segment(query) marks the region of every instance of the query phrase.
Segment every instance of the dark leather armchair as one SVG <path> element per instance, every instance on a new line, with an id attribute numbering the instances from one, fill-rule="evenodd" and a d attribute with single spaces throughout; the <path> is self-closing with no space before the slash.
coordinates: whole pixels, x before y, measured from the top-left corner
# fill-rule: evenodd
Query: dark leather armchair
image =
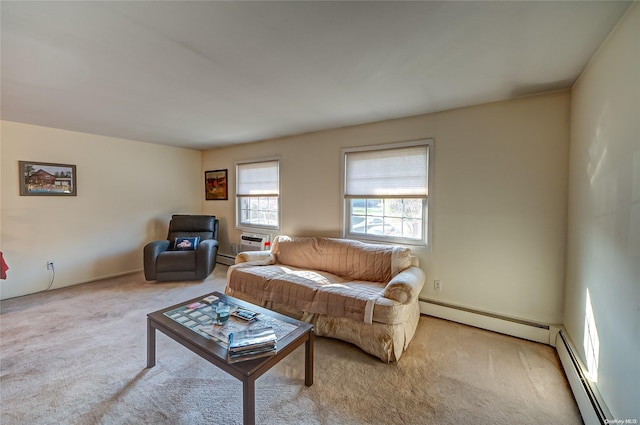
<path id="1" fill-rule="evenodd" d="M 204 280 L 209 276 L 215 267 L 218 247 L 218 232 L 219 222 L 214 216 L 198 215 L 173 215 L 170 222 L 167 240 L 149 242 L 144 248 L 144 267 L 145 279 L 149 281 L 154 280 L 160 281 L 179 280 Z M 200 237 L 196 250 L 180 250 L 174 246 L 176 238 L 184 238 Z"/>

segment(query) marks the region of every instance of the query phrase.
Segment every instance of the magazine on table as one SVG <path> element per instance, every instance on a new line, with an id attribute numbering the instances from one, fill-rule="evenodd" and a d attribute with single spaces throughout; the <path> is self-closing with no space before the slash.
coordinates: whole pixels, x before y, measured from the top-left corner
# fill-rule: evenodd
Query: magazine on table
<path id="1" fill-rule="evenodd" d="M 228 353 L 227 360 L 230 364 L 238 362 L 251 360 L 271 356 L 277 353 L 275 346 L 274 348 L 266 349 L 250 350 L 236 353 L 229 351 Z"/>
<path id="2" fill-rule="evenodd" d="M 231 332 L 228 337 L 229 350 L 233 352 L 268 347 L 274 347 L 277 339 L 274 331 L 272 327 L 265 327 L 261 328 L 254 328 L 236 332 Z"/>

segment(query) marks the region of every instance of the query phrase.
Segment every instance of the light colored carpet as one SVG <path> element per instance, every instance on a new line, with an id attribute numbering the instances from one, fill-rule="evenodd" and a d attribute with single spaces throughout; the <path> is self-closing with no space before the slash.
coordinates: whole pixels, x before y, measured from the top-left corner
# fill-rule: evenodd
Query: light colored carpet
<path id="1" fill-rule="evenodd" d="M 157 333 L 157 366 L 146 370 L 146 313 L 216 290 L 223 291 L 226 267 L 219 264 L 206 282 L 149 283 L 140 273 L 3 301 L 0 305 L 0 380 L 2 425 L 29 424 L 240 424 L 242 420 L 242 384 L 162 334 Z M 420 321 L 418 331 L 408 350 L 397 364 L 385 364 L 345 342 L 316 337 L 314 386 L 304 387 L 304 347 L 299 348 L 256 382 L 257 424 L 581 424 L 581 420 L 555 352 L 551 347 L 424 316 Z"/>

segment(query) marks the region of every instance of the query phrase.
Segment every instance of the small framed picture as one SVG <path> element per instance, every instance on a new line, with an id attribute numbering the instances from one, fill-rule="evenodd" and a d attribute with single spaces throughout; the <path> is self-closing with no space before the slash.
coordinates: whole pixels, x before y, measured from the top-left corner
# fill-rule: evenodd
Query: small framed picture
<path id="1" fill-rule="evenodd" d="M 221 170 L 217 170 L 205 171 L 205 200 L 228 200 L 227 174 L 228 170 L 226 168 Z"/>
<path id="2" fill-rule="evenodd" d="M 76 171 L 76 166 L 67 164 L 52 163 L 29 161 L 19 161 L 19 170 L 20 196 L 77 196 Z"/>

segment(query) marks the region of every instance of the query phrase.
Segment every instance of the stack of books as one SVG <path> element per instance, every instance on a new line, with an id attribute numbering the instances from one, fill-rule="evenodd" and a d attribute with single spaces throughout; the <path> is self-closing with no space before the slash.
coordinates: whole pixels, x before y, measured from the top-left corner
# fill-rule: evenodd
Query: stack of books
<path id="1" fill-rule="evenodd" d="M 275 333 L 271 327 L 263 327 L 265 328 L 251 329 L 238 332 L 229 333 L 228 362 L 232 363 L 269 356 L 276 353 L 276 337 Z"/>

